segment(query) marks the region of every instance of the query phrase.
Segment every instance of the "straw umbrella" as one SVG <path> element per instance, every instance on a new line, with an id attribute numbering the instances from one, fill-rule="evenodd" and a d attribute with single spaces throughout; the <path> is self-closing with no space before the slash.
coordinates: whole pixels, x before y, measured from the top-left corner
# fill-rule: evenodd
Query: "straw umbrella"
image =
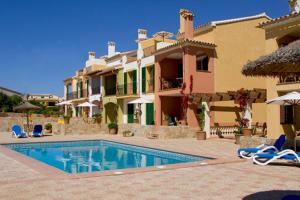
<path id="1" fill-rule="evenodd" d="M 14 107 L 14 110 L 17 111 L 26 112 L 27 114 L 27 131 L 29 131 L 29 112 L 32 111 L 42 109 L 38 106 L 36 106 L 32 104 L 27 101 L 23 102 L 23 103 L 19 105 Z"/>
<path id="2" fill-rule="evenodd" d="M 174 36 L 174 34 L 169 32 L 163 31 L 161 31 L 156 33 L 152 36 L 157 39 L 162 39 L 163 42 L 164 40 L 170 38 Z"/>
<path id="3" fill-rule="evenodd" d="M 242 74 L 249 76 L 256 76 L 275 77 L 279 77 L 283 75 L 289 75 L 300 74 L 300 40 L 296 40 L 288 45 L 280 48 L 274 52 L 268 55 L 261 57 L 254 61 L 250 61 L 244 66 L 242 70 Z"/>

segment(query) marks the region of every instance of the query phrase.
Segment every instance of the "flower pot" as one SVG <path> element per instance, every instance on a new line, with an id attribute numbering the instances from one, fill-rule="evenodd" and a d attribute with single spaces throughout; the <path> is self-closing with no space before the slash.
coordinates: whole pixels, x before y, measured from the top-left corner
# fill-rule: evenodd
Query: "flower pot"
<path id="1" fill-rule="evenodd" d="M 207 132 L 203 131 L 200 130 L 196 132 L 196 136 L 197 140 L 206 140 L 206 133 Z"/>
<path id="2" fill-rule="evenodd" d="M 69 124 L 70 122 L 70 118 L 64 118 L 64 124 Z"/>
<path id="3" fill-rule="evenodd" d="M 242 132 L 243 136 L 250 137 L 251 137 L 252 133 L 252 129 L 248 128 L 243 128 Z"/>
<path id="4" fill-rule="evenodd" d="M 117 135 L 118 129 L 116 128 L 113 128 L 109 129 L 109 134 L 115 135 L 116 133 Z"/>
<path id="5" fill-rule="evenodd" d="M 45 129 L 44 132 L 47 133 L 52 133 L 52 129 Z"/>
<path id="6" fill-rule="evenodd" d="M 240 144 L 240 137 L 243 135 L 237 135 L 236 133 L 235 138 L 235 144 Z"/>

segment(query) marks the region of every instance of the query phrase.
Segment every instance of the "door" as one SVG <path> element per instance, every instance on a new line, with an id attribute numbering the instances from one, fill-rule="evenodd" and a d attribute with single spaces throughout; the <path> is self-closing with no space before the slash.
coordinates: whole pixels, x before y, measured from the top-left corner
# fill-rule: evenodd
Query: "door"
<path id="1" fill-rule="evenodd" d="M 134 104 L 127 104 L 127 123 L 133 123 L 134 121 Z"/>
<path id="2" fill-rule="evenodd" d="M 154 104 L 152 103 L 147 103 L 146 106 L 146 125 L 154 125 Z"/>

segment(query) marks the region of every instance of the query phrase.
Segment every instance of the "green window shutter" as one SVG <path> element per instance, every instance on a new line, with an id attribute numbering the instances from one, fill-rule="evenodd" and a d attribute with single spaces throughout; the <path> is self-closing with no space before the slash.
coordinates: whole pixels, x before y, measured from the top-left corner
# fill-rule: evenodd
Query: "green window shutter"
<path id="1" fill-rule="evenodd" d="M 127 72 L 125 72 L 124 75 L 124 87 L 123 92 L 124 90 L 124 95 L 128 94 L 127 93 Z"/>
<path id="2" fill-rule="evenodd" d="M 136 94 L 137 92 L 137 70 L 134 70 L 133 73 L 132 78 L 133 76 L 133 83 L 132 81 L 133 87 L 133 94 Z"/>
<path id="3" fill-rule="evenodd" d="M 134 121 L 134 104 L 127 104 L 127 123 L 133 123 Z"/>
<path id="4" fill-rule="evenodd" d="M 86 80 L 86 95 L 88 98 L 89 94 L 89 80 Z"/>
<path id="5" fill-rule="evenodd" d="M 154 92 L 155 84 L 155 65 L 153 65 L 152 72 L 152 78 L 153 90 Z"/>
<path id="6" fill-rule="evenodd" d="M 146 91 L 146 68 L 144 68 L 146 67 L 142 68 L 142 93 L 145 93 Z"/>
<path id="7" fill-rule="evenodd" d="M 154 123 L 154 104 L 152 103 L 147 103 L 146 106 L 146 125 L 153 125 Z"/>
<path id="8" fill-rule="evenodd" d="M 80 98 L 84 97 L 83 96 L 83 82 L 81 80 L 80 85 Z"/>
<path id="9" fill-rule="evenodd" d="M 77 81 L 76 88 L 76 96 L 78 99 L 79 95 L 79 83 Z"/>

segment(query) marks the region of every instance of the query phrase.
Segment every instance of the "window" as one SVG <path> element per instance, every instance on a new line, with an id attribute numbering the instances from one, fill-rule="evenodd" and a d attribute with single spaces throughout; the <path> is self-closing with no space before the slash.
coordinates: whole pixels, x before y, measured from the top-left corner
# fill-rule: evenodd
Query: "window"
<path id="1" fill-rule="evenodd" d="M 294 114 L 293 106 L 292 105 L 288 105 L 286 106 L 281 106 L 280 109 L 280 123 L 283 124 L 293 124 Z"/>
<path id="2" fill-rule="evenodd" d="M 208 71 L 208 64 L 209 58 L 206 56 L 201 56 L 203 57 L 199 57 L 197 60 L 197 64 L 196 67 L 197 71 Z"/>

